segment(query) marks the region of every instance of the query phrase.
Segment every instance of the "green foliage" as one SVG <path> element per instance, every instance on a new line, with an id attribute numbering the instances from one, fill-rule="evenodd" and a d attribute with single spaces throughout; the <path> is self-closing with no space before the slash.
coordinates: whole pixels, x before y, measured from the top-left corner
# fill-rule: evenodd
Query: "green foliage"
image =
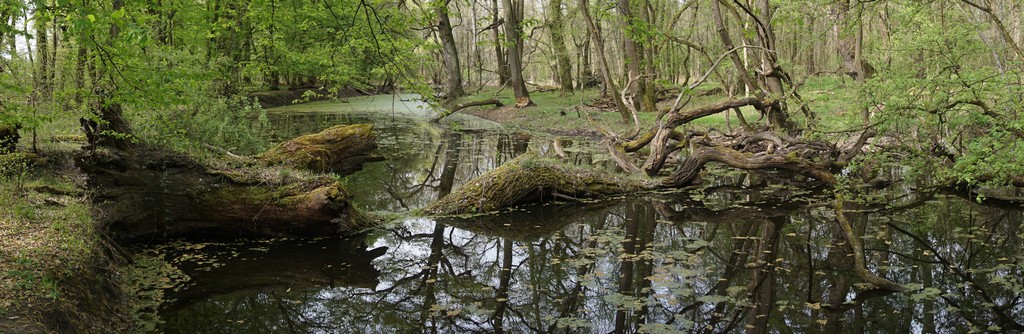
<path id="1" fill-rule="evenodd" d="M 1022 106 L 1019 96 L 1024 92 L 1017 82 L 1020 68 L 1013 67 L 997 68 L 991 63 L 992 47 L 978 37 L 978 31 L 987 28 L 962 12 L 950 11 L 939 21 L 927 3 L 901 2 L 893 11 L 894 25 L 891 54 L 892 64 L 865 85 L 861 98 L 869 106 L 877 106 L 881 111 L 876 115 L 882 133 L 903 134 L 897 138 L 909 154 L 902 164 L 921 167 L 945 180 L 974 183 L 980 180 L 990 180 L 1000 183 L 1024 174 L 1019 162 L 1022 158 L 1020 139 L 1009 133 L 1021 127 L 1022 119 L 1017 115 Z M 952 163 L 944 162 L 946 156 L 956 156 Z"/>

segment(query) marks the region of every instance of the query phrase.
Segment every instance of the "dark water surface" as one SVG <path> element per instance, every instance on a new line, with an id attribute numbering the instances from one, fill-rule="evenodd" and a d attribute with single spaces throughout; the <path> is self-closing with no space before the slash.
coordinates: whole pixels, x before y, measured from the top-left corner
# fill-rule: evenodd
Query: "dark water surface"
<path id="1" fill-rule="evenodd" d="M 716 180 L 714 188 L 641 195 L 584 203 L 569 202 L 530 206 L 495 215 L 451 219 L 399 218 L 384 227 L 344 239 L 246 241 L 179 246 L 168 256 L 190 277 L 161 312 L 161 330 L 168 333 L 402 333 L 411 332 L 608 333 L 612 332 L 679 333 L 751 332 L 756 333 L 942 333 L 1010 331 L 1024 322 L 1022 259 L 1024 255 L 1024 209 L 986 207 L 955 196 L 920 197 L 914 194 L 890 201 L 896 209 L 847 207 L 853 227 L 863 238 L 868 270 L 909 287 L 909 292 L 887 293 L 868 289 L 853 271 L 853 257 L 835 221 L 830 199 L 774 184 L 771 175 L 730 174 Z M 385 161 L 371 164 L 346 179 L 358 206 L 367 211 L 407 212 L 424 206 L 467 181 L 527 151 L 544 152 L 550 149 L 550 139 L 514 133 L 473 118 L 455 117 L 457 131 L 426 124 L 421 104 L 378 96 L 372 100 L 300 105 L 272 115 L 283 139 L 341 123 L 374 122 Z M 607 160 L 570 145 L 571 158 L 581 164 L 606 166 Z"/>

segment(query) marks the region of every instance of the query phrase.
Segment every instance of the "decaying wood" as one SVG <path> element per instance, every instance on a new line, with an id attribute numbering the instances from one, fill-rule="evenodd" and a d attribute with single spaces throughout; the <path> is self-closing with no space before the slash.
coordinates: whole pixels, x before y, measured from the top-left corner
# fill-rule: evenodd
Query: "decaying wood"
<path id="1" fill-rule="evenodd" d="M 454 192 L 432 204 L 425 211 L 432 214 L 455 214 L 488 212 L 515 205 L 552 199 L 559 195 L 564 195 L 576 198 L 589 198 L 653 188 L 653 184 L 612 174 L 607 172 L 565 165 L 557 161 L 539 158 L 534 154 L 527 153 L 465 184 Z"/>
<path id="2" fill-rule="evenodd" d="M 463 109 L 476 106 L 490 105 L 494 105 L 494 107 L 502 107 L 503 105 L 498 99 L 494 98 L 473 101 L 458 105 L 454 107 L 447 111 L 440 114 L 431 120 L 431 123 L 437 123 L 442 119 L 455 113 Z"/>
<path id="3" fill-rule="evenodd" d="M 269 164 L 276 164 L 319 172 L 333 172 L 337 174 L 346 175 L 359 170 L 365 162 L 379 161 L 381 159 L 371 154 L 377 148 L 372 124 L 358 124 L 356 125 L 341 125 L 332 127 L 315 134 L 304 135 L 281 143 L 256 157 L 261 162 Z"/>
<path id="4" fill-rule="evenodd" d="M 676 187 L 688 185 L 703 169 L 704 165 L 711 161 L 717 161 L 735 168 L 748 170 L 773 168 L 787 170 L 816 179 L 826 185 L 833 187 L 836 183 L 835 175 L 827 168 L 831 165 L 827 162 L 816 162 L 797 155 L 796 151 L 786 151 L 778 153 L 760 154 L 752 154 L 721 147 L 699 147 L 682 161 L 677 169 L 667 178 L 662 181 L 662 185 L 666 187 Z"/>
<path id="5" fill-rule="evenodd" d="M 370 124 L 333 127 L 317 134 L 302 136 L 279 145 L 256 157 L 235 157 L 229 161 L 195 161 L 182 157 L 162 157 L 161 161 L 142 164 L 129 153 L 101 148 L 82 158 L 80 167 L 90 173 L 90 186 L 96 189 L 95 205 L 98 209 L 97 220 L 118 240 L 146 240 L 181 236 L 226 237 L 249 236 L 318 236 L 337 235 L 364 228 L 368 222 L 351 204 L 352 196 L 334 176 L 320 173 L 327 171 L 345 175 L 361 168 L 364 162 L 371 160 L 370 154 L 376 145 Z"/>

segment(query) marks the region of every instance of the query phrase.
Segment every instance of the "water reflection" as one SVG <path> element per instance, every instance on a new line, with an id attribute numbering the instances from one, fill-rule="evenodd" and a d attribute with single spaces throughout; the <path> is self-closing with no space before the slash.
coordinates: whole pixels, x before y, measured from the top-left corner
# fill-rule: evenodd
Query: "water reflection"
<path id="1" fill-rule="evenodd" d="M 854 273 L 849 251 L 828 207 L 812 206 L 793 209 L 743 208 L 763 215 L 729 221 L 705 221 L 687 210 L 698 204 L 680 194 L 567 207 L 557 205 L 535 206 L 524 212 L 449 223 L 466 228 L 416 218 L 369 234 L 368 249 L 389 249 L 369 266 L 350 266 L 354 276 L 377 277 L 375 286 L 338 279 L 331 285 L 300 279 L 266 288 L 253 287 L 215 297 L 182 298 L 183 307 L 166 313 L 168 332 L 222 333 L 229 324 L 232 332 L 289 331 L 283 324 L 304 324 L 294 332 L 628 332 L 886 332 L 964 332 L 974 328 L 982 330 L 1012 329 L 1023 321 L 1021 305 L 1021 212 L 986 208 L 958 198 L 943 197 L 906 212 L 862 214 L 855 227 L 863 232 L 870 270 L 895 281 L 916 286 L 911 292 L 891 294 L 866 289 Z M 262 270 L 284 276 L 310 271 L 292 266 L 265 264 Z M 532 232 L 535 226 L 553 226 L 554 233 L 542 236 Z M 236 285 L 257 279 L 247 275 L 236 278 Z M 308 257 L 323 253 L 322 249 L 309 249 Z M 197 287 L 210 281 L 196 278 Z M 235 318 L 245 313 L 254 319 Z"/>
<path id="2" fill-rule="evenodd" d="M 721 178 L 707 191 L 645 195 L 588 203 L 558 203 L 530 206 L 496 215 L 435 220 L 409 217 L 341 245 L 293 247 L 278 243 L 256 246 L 266 251 L 263 258 L 243 256 L 236 265 L 188 267 L 194 284 L 175 296 L 178 302 L 163 313 L 167 333 L 393 333 L 397 332 L 622 333 L 654 332 L 665 333 L 790 333 L 934 333 L 1023 330 L 1024 252 L 1024 210 L 986 207 L 957 197 L 938 197 L 894 210 L 851 206 L 847 215 L 857 235 L 862 236 L 869 271 L 912 288 L 909 292 L 893 293 L 869 289 L 856 274 L 850 248 L 828 202 L 805 191 L 773 186 L 772 176 L 741 173 Z M 448 132 L 414 122 L 397 122 L 391 127 L 380 121 L 382 149 L 389 161 L 370 165 L 348 179 L 349 186 L 368 210 L 400 211 L 423 206 L 478 175 L 526 151 L 547 149 L 543 140 L 499 131 Z M 212 247 L 194 251 L 219 252 Z"/>

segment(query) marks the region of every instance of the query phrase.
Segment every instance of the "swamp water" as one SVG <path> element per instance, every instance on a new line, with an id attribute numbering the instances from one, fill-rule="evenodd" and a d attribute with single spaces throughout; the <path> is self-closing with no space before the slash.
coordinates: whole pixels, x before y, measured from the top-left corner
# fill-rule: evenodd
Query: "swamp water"
<path id="1" fill-rule="evenodd" d="M 1024 274 L 1020 268 L 1024 253 L 1024 209 L 986 207 L 961 198 L 941 196 L 919 201 L 912 195 L 890 202 L 902 209 L 848 208 L 853 228 L 862 233 L 869 271 L 910 287 L 909 292 L 889 293 L 866 289 L 852 269 L 853 261 L 827 198 L 772 184 L 771 176 L 731 172 L 715 181 L 716 187 L 629 196 L 605 200 L 528 206 L 493 215 L 434 220 L 409 216 L 345 239 L 276 240 L 169 244 L 140 251 L 161 253 L 188 278 L 167 289 L 158 330 L 169 333 L 379 333 L 432 332 L 586 333 L 637 332 L 662 333 L 775 332 L 874 333 L 1006 331 L 1024 322 Z M 345 178 L 358 206 L 368 212 L 404 212 L 423 207 L 475 177 L 527 151 L 548 151 L 551 139 L 512 133 L 486 121 L 455 114 L 456 131 L 424 123 L 431 116 L 420 104 L 389 96 L 352 99 L 347 103 L 311 103 L 271 111 L 283 139 L 344 123 L 374 122 L 381 154 L 387 158 Z M 607 166 L 607 161 L 581 147 L 570 147 L 570 158 L 581 164 Z"/>

